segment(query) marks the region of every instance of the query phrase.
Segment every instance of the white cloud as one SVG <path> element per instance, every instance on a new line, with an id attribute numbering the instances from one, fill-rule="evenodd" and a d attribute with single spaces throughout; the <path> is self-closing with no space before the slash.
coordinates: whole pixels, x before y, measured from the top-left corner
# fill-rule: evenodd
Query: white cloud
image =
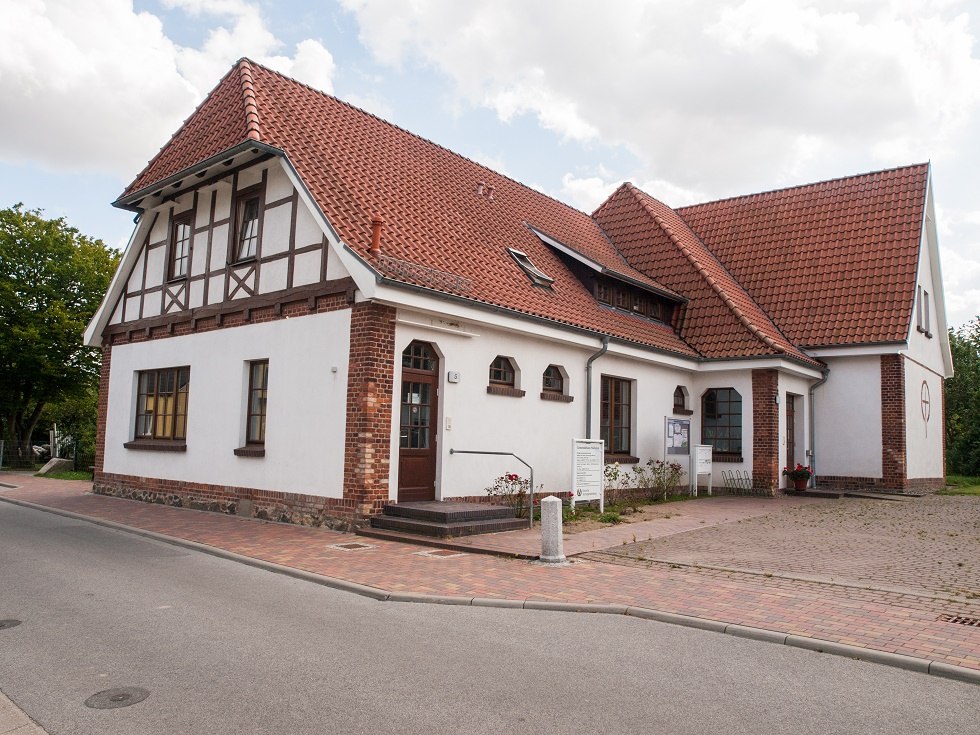
<path id="1" fill-rule="evenodd" d="M 454 0 L 420 0 L 399 4 L 396 12 L 386 0 L 339 0 L 358 20 L 361 41 L 381 63 L 396 67 L 423 67 L 441 72 L 455 90 L 453 105 L 490 108 L 503 122 L 527 114 L 565 140 L 627 147 L 639 160 L 633 181 L 673 205 L 770 189 L 926 160 L 934 161 L 943 202 L 966 209 L 978 199 L 976 171 L 980 169 L 980 62 L 977 50 L 978 10 L 970 0 L 753 0 L 686 3 L 673 0 L 623 0 L 598 8 L 593 0 L 496 0 L 492 3 L 461 3 Z M 588 212 L 620 182 L 602 172 L 564 175 L 559 194 Z M 944 251 L 957 266 L 980 263 L 980 231 L 963 229 L 944 240 Z M 978 290 L 947 276 L 947 297 L 954 324 L 980 312 Z"/>
<path id="2" fill-rule="evenodd" d="M 182 47 L 166 37 L 160 19 L 148 12 L 137 13 L 127 0 L 19 0 L 3 4 L 4 23 L 0 26 L 0 113 L 4 120 L 4 134 L 0 139 L 0 159 L 16 163 L 35 162 L 56 170 L 97 170 L 129 178 L 144 165 L 237 59 L 246 55 L 327 92 L 331 91 L 335 66 L 331 54 L 317 39 L 300 40 L 292 56 L 281 54 L 283 44 L 268 30 L 256 3 L 239 0 L 165 0 L 165 5 L 199 18 L 209 28 L 200 48 Z"/>

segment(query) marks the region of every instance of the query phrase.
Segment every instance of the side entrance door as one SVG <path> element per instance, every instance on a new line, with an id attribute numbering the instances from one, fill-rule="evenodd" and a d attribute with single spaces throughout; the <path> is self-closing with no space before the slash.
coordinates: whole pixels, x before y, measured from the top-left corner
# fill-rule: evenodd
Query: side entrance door
<path id="1" fill-rule="evenodd" d="M 786 466 L 792 469 L 796 466 L 795 419 L 795 396 L 790 394 L 786 394 L 786 409 L 785 413 L 786 427 Z"/>
<path id="2" fill-rule="evenodd" d="M 431 345 L 423 342 L 414 341 L 403 351 L 400 399 L 399 452 L 398 467 L 398 502 L 435 500 L 436 451 L 436 433 L 438 425 L 438 357 Z"/>

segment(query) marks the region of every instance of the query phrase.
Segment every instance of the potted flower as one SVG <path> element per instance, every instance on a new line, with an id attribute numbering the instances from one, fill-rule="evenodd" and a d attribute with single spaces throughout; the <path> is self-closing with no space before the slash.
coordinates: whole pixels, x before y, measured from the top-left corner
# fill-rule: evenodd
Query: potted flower
<path id="1" fill-rule="evenodd" d="M 813 473 L 810 467 L 798 463 L 795 468 L 785 467 L 781 473 L 793 481 L 795 490 L 805 490 L 810 479 Z"/>

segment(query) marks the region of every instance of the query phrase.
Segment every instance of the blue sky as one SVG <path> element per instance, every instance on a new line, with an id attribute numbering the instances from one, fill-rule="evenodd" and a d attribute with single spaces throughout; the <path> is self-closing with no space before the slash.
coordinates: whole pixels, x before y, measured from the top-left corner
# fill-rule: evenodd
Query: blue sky
<path id="1" fill-rule="evenodd" d="M 589 212 L 624 179 L 631 181 L 673 206 L 932 160 L 947 304 L 951 325 L 960 325 L 980 313 L 980 149 L 980 10 L 967 0 L 744 0 L 740 2 L 636 0 L 601 6 L 584 0 L 460 2 L 452 0 L 298 2 L 284 0 L 0 0 L 0 120 L 0 207 L 22 201 L 121 248 L 132 229 L 132 215 L 109 206 L 237 58 L 249 56 Z"/>

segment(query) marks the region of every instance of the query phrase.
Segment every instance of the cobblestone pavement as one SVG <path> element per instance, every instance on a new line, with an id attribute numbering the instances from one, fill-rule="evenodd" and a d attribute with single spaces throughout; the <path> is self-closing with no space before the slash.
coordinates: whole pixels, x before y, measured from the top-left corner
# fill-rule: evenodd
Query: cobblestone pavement
<path id="1" fill-rule="evenodd" d="M 980 603 L 980 497 L 928 495 L 898 500 L 839 499 L 781 508 L 775 513 L 696 530 L 688 533 L 627 544 L 602 552 L 603 561 L 661 562 L 698 565 L 911 592 L 920 595 L 935 595 Z"/>
<path id="2" fill-rule="evenodd" d="M 650 563 L 622 556 L 617 564 L 585 559 L 559 568 L 512 559 L 465 552 L 437 557 L 421 546 L 144 503 L 88 494 L 91 484 L 0 474 L 0 482 L 20 486 L 13 489 L 0 487 L 0 495 L 28 501 L 208 545 L 327 576 L 395 592 L 436 595 L 632 605 L 923 658 L 980 670 L 980 628 L 946 621 L 953 617 L 980 617 L 979 601 L 952 602 L 933 595 L 870 589 L 759 574 Z M 351 551 L 336 546 L 356 541 L 368 547 Z"/>

